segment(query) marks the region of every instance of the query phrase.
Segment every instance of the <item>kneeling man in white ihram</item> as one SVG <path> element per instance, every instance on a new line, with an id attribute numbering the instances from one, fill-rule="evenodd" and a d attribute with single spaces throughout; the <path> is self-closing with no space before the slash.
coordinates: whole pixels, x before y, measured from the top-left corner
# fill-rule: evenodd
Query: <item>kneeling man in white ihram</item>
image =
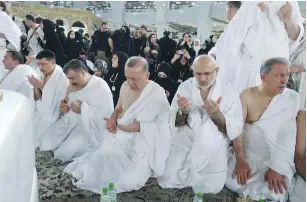
<path id="1" fill-rule="evenodd" d="M 121 87 L 119 100 L 111 118 L 106 118 L 106 127 L 110 133 L 101 146 L 95 152 L 86 154 L 68 165 L 64 171 L 73 175 L 78 181 L 73 183 L 80 188 L 90 190 L 94 192 L 101 193 L 101 189 L 111 183 L 115 183 L 117 193 L 135 190 L 142 188 L 150 177 L 155 177 L 159 176 L 163 173 L 167 156 L 169 154 L 170 142 L 169 123 L 168 125 L 169 113 L 169 104 L 164 89 L 154 82 L 148 80 L 149 75 L 147 62 L 144 58 L 138 57 L 131 57 L 127 62 L 125 69 L 125 73 L 127 80 Z"/>
<path id="2" fill-rule="evenodd" d="M 217 76 L 219 70 L 213 57 L 209 56 L 198 56 L 192 65 L 194 77 L 182 83 L 179 87 L 171 106 L 170 122 L 171 132 L 173 136 L 171 151 L 167 160 L 165 172 L 162 177 L 158 178 L 159 185 L 165 188 L 177 188 L 192 187 L 194 192 L 211 193 L 217 193 L 221 191 L 225 183 L 228 169 L 227 162 L 230 140 L 234 140 L 242 132 L 243 120 L 237 117 L 243 114 L 239 96 L 234 90 L 224 85 Z"/>
<path id="3" fill-rule="evenodd" d="M 47 130 L 44 134 L 40 146 L 41 150 L 54 150 L 54 157 L 64 162 L 71 160 L 74 158 L 82 155 L 89 150 L 98 146 L 103 141 L 105 132 L 107 132 L 104 127 L 104 117 L 110 116 L 114 108 L 112 96 L 111 92 L 106 82 L 100 78 L 90 75 L 84 63 L 79 60 L 72 60 L 65 65 L 64 70 L 70 82 L 66 98 L 61 101 L 60 108 L 61 114 L 59 119 L 52 125 Z"/>
<path id="4" fill-rule="evenodd" d="M 237 138 L 242 140 L 240 147 L 244 147 L 244 153 L 239 154 L 236 150 L 234 155 L 228 161 L 229 168 L 228 175 L 225 186 L 232 191 L 237 193 L 242 196 L 251 198 L 254 200 L 262 199 L 283 202 L 288 201 L 288 194 L 292 189 L 294 185 L 294 175 L 295 171 L 294 158 L 296 139 L 296 118 L 300 105 L 300 99 L 298 93 L 292 90 L 286 88 L 288 81 L 290 70 L 289 62 L 283 58 L 270 58 L 262 64 L 260 71 L 262 81 L 261 85 L 245 89 L 241 94 L 241 98 L 243 110 L 243 116 L 245 123 L 243 133 Z"/>

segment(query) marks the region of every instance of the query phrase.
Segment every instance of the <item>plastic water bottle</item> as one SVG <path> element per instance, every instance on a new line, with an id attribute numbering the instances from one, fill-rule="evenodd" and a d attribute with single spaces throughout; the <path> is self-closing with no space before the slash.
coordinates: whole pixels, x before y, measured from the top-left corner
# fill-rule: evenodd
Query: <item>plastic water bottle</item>
<path id="1" fill-rule="evenodd" d="M 108 191 L 109 190 L 106 186 L 105 188 L 103 188 L 100 202 L 110 202 L 111 201 L 110 198 Z"/>
<path id="2" fill-rule="evenodd" d="M 112 202 L 116 202 L 117 200 L 117 195 L 116 190 L 114 186 L 114 183 L 110 183 L 109 186 L 109 191 L 110 201 Z"/>
<path id="3" fill-rule="evenodd" d="M 197 192 L 196 196 L 194 198 L 193 202 L 203 202 L 203 198 L 202 200 L 203 196 L 203 193 L 199 192 Z"/>

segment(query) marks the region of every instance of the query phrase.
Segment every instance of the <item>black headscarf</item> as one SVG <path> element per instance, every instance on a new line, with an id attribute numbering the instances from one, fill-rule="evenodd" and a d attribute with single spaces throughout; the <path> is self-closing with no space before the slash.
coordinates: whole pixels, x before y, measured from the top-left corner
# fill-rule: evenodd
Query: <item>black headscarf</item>
<path id="1" fill-rule="evenodd" d="M 44 26 L 43 31 L 45 35 L 44 37 L 46 41 L 46 44 L 44 44 L 44 49 L 47 49 L 53 52 L 55 52 L 54 53 L 56 57 L 56 64 L 61 65 L 59 66 L 63 67 L 65 63 L 64 50 L 57 34 L 55 31 L 56 27 L 54 23 L 51 21 L 47 19 L 43 19 L 42 21 L 43 25 Z M 42 42 L 40 41 L 39 42 L 42 46 Z"/>
<path id="2" fill-rule="evenodd" d="M 67 61 L 69 61 L 73 59 L 77 59 L 79 57 L 79 53 L 82 49 L 82 48 L 81 44 L 76 41 L 76 35 L 74 39 L 71 39 L 70 36 L 71 32 L 73 32 L 72 30 L 68 32 L 66 43 L 65 49 L 65 53 Z M 77 33 L 76 31 L 75 34 Z"/>
<path id="3" fill-rule="evenodd" d="M 114 105 L 115 107 L 117 103 L 118 102 L 120 89 L 122 85 L 126 80 L 125 73 L 125 65 L 128 59 L 128 55 L 126 53 L 120 52 L 116 52 L 115 54 L 118 58 L 118 67 L 114 68 L 112 67 L 108 69 L 108 72 L 106 76 L 105 75 L 105 80 L 108 84 L 110 88 L 113 95 L 113 99 Z M 114 87 L 115 89 L 115 90 L 113 89 Z"/>

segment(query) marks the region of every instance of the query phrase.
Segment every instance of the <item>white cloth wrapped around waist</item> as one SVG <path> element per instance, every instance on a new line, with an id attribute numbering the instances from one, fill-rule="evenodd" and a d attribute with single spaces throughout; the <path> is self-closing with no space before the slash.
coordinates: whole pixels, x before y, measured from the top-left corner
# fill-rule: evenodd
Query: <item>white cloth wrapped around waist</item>
<path id="1" fill-rule="evenodd" d="M 260 134 L 262 134 L 262 133 L 259 128 L 255 127 L 251 127 L 253 126 L 249 124 L 245 124 L 243 131 L 244 138 L 243 139 L 244 149 L 246 153 L 246 156 L 249 156 L 257 160 L 265 160 L 269 159 L 270 156 L 269 149 L 264 139 L 264 136 Z M 258 141 L 262 139 L 264 141 Z"/>

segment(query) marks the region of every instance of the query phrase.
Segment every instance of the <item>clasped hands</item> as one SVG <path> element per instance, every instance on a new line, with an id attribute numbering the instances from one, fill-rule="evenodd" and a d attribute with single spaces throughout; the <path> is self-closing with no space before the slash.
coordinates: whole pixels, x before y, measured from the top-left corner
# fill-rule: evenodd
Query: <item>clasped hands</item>
<path id="1" fill-rule="evenodd" d="M 221 97 L 219 97 L 217 101 L 214 101 L 210 99 L 203 101 L 203 107 L 209 115 L 211 117 L 218 115 L 220 112 L 220 107 Z M 188 101 L 184 96 L 179 96 L 181 95 L 177 94 L 177 104 L 180 110 L 183 114 L 188 114 L 190 111 L 190 105 Z"/>
<path id="2" fill-rule="evenodd" d="M 82 101 L 79 100 L 72 102 L 70 107 L 69 108 L 68 101 L 68 96 L 66 96 L 64 100 L 61 100 L 60 107 L 60 112 L 65 113 L 65 114 L 69 112 L 70 110 L 70 108 L 73 112 L 78 113 L 80 114 L 81 112 L 81 107 Z"/>
<path id="3" fill-rule="evenodd" d="M 134 119 L 132 123 L 128 125 L 117 124 L 117 122 L 111 118 L 109 118 L 105 117 L 104 120 L 106 121 L 105 128 L 111 133 L 116 133 L 117 129 L 119 129 L 125 132 L 131 133 L 136 132 L 140 132 L 140 122 L 135 119 Z"/>
<path id="4" fill-rule="evenodd" d="M 270 168 L 265 172 L 264 179 L 268 184 L 270 191 L 274 191 L 275 194 L 283 194 L 283 189 L 287 192 L 287 188 L 284 177 L 272 169 Z M 239 185 L 245 185 L 247 181 L 251 178 L 251 169 L 248 164 L 248 162 L 244 159 L 238 159 L 236 163 L 235 169 L 232 175 L 233 180 L 237 175 L 237 181 Z"/>

